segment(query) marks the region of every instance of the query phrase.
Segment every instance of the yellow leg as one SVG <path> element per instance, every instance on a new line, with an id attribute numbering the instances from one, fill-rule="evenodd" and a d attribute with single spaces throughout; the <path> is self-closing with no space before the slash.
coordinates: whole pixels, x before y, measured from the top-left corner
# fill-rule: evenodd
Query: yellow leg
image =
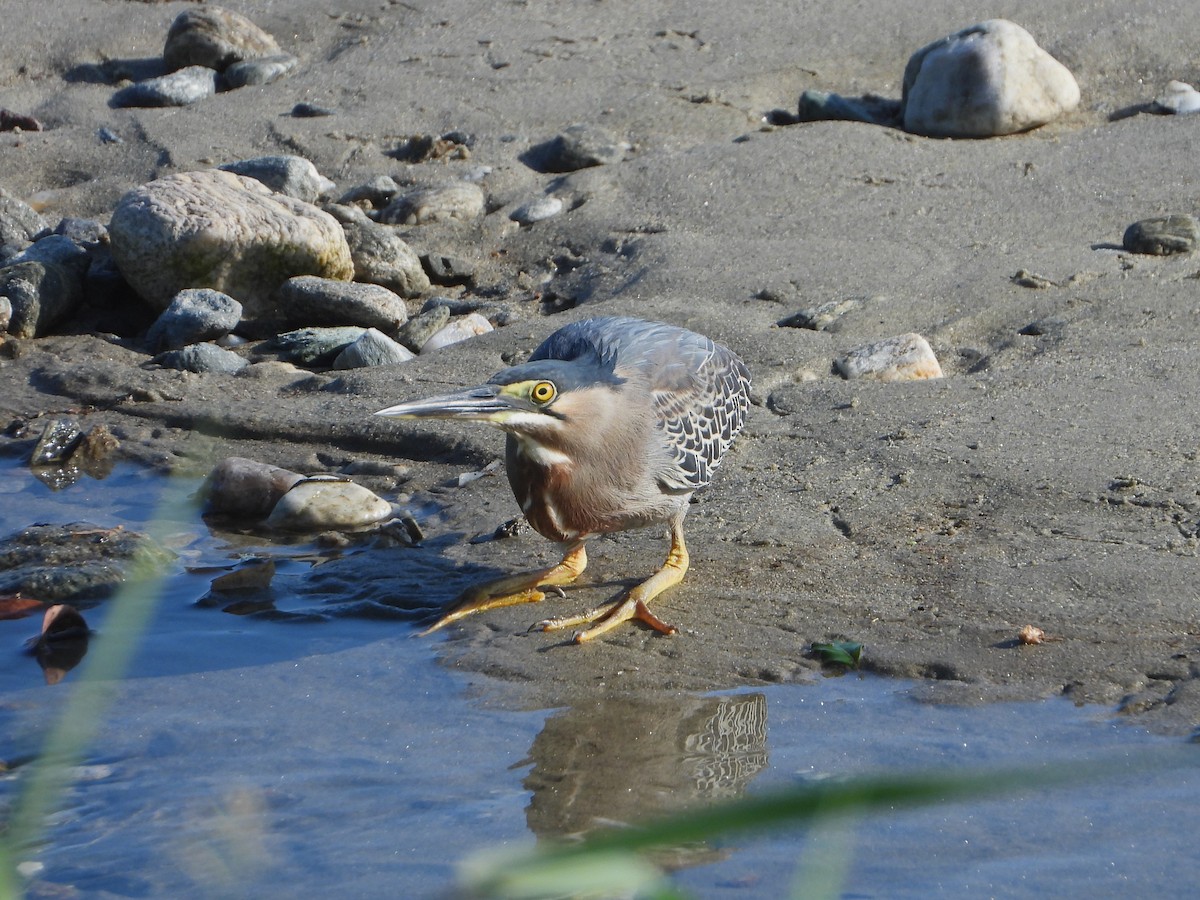
<path id="1" fill-rule="evenodd" d="M 587 563 L 585 544 L 579 543 L 569 547 L 561 562 L 548 568 L 504 577 L 471 587 L 460 596 L 454 609 L 420 634 L 426 635 L 477 612 L 521 604 L 541 601 L 546 594 L 538 588 L 571 584 L 585 570 Z"/>
<path id="2" fill-rule="evenodd" d="M 631 589 L 620 599 L 613 603 L 573 616 L 556 617 L 539 623 L 534 627 L 547 631 L 594 623 L 591 628 L 578 632 L 574 636 L 575 643 L 583 643 L 606 633 L 624 622 L 636 619 L 665 634 L 673 634 L 678 631 L 675 627 L 666 623 L 650 612 L 647 604 L 662 592 L 682 581 L 689 566 L 689 557 L 682 533 L 682 519 L 671 523 L 671 545 L 665 564 L 648 579 Z"/>

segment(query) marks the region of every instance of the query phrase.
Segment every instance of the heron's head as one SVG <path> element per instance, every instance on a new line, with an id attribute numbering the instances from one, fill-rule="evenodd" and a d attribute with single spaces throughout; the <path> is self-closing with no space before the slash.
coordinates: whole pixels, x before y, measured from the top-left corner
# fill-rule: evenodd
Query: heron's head
<path id="1" fill-rule="evenodd" d="M 376 415 L 408 419 L 431 418 L 482 421 L 517 436 L 532 439 L 546 446 L 561 446 L 568 434 L 581 435 L 583 430 L 600 428 L 620 411 L 622 380 L 602 365 L 589 358 L 572 360 L 547 359 L 524 363 L 502 371 L 483 384 L 451 393 L 404 403 L 381 410 Z"/>

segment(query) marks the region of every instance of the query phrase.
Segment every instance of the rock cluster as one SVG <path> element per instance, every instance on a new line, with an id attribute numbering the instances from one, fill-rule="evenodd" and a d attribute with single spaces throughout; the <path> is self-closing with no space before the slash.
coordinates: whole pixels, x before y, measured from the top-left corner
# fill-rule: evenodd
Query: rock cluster
<path id="1" fill-rule="evenodd" d="M 155 107 L 191 105 L 223 90 L 270 83 L 286 76 L 298 67 L 300 60 L 283 51 L 275 39 L 244 16 L 218 6 L 205 6 L 185 10 L 174 20 L 168 32 L 162 56 L 166 74 L 145 79 L 120 88 L 109 101 L 113 107 Z"/>

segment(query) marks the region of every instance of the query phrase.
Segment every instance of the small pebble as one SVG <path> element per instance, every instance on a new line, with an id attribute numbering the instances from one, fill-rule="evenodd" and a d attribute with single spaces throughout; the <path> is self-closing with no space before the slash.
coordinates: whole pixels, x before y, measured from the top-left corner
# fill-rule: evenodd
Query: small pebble
<path id="1" fill-rule="evenodd" d="M 859 347 L 852 350 L 835 362 L 836 369 L 846 379 L 866 379 L 891 382 L 942 378 L 943 374 L 937 359 L 925 338 L 915 333 L 909 333 Z"/>
<path id="2" fill-rule="evenodd" d="M 146 340 L 151 348 L 172 350 L 181 348 L 191 344 L 214 340 L 228 335 L 239 323 L 242 312 L 241 304 L 224 293 L 205 288 L 180 291 L 147 332 Z"/>
<path id="3" fill-rule="evenodd" d="M 259 519 L 269 514 L 282 496 L 303 479 L 302 475 L 282 468 L 242 457 L 228 457 L 217 464 L 207 478 L 201 491 L 206 511 L 254 519 Z"/>
<path id="4" fill-rule="evenodd" d="M 530 225 L 554 217 L 563 211 L 564 203 L 560 198 L 550 196 L 537 199 L 519 207 L 510 214 L 511 219 L 523 225 Z"/>
<path id="5" fill-rule="evenodd" d="M 797 312 L 780 320 L 777 325 L 781 327 L 802 328 L 816 331 L 823 330 L 832 330 L 831 326 L 847 313 L 861 304 L 860 300 L 851 298 L 842 300 L 829 302 Z"/>
<path id="6" fill-rule="evenodd" d="M 188 371 L 195 373 L 235 374 L 245 368 L 249 363 L 242 356 L 211 343 L 198 343 L 179 349 L 166 352 L 154 357 L 153 361 L 166 368 Z"/>
<path id="7" fill-rule="evenodd" d="M 341 370 L 376 366 L 401 364 L 414 358 L 414 354 L 408 348 L 373 328 L 368 328 L 356 341 L 345 348 L 336 358 L 333 363 L 333 368 Z"/>
<path id="8" fill-rule="evenodd" d="M 76 420 L 65 418 L 55 418 L 47 422 L 29 460 L 30 467 L 58 465 L 66 462 L 75 450 L 84 435 Z"/>
<path id="9" fill-rule="evenodd" d="M 374 524 L 392 515 L 392 505 L 364 487 L 353 482 L 323 478 L 309 478 L 299 482 L 286 493 L 275 506 L 266 522 L 269 527 L 294 531 L 322 531 L 332 529 L 357 528 Z"/>
<path id="10" fill-rule="evenodd" d="M 1163 256 L 1181 253 L 1189 253 L 1195 250 L 1200 233 L 1200 224 L 1194 216 L 1183 214 L 1141 220 L 1129 226 L 1123 235 L 1123 245 L 1126 250 L 1136 253 Z"/>
<path id="11" fill-rule="evenodd" d="M 248 86 L 269 84 L 285 77 L 293 72 L 299 65 L 299 59 L 289 54 L 280 54 L 234 63 L 224 70 L 222 77 L 225 87 L 230 90 Z"/>
<path id="12" fill-rule="evenodd" d="M 380 214 L 380 221 L 386 224 L 419 225 L 449 221 L 470 221 L 482 216 L 485 210 L 485 198 L 483 190 L 475 183 L 458 181 L 446 185 L 418 189 L 404 193 L 394 199 Z"/>
<path id="13" fill-rule="evenodd" d="M 3 266 L 0 270 L 0 296 L 8 301 L 9 313 L 5 331 L 17 337 L 28 338 L 45 336 L 75 311 L 83 299 L 82 279 L 75 272 L 57 264 L 30 261 Z"/>
<path id="14" fill-rule="evenodd" d="M 387 175 L 378 175 L 365 182 L 351 188 L 340 197 L 338 202 L 342 204 L 355 204 L 364 202 L 377 209 L 385 206 L 400 192 L 401 188 L 393 178 Z"/>
<path id="15" fill-rule="evenodd" d="M 1165 90 L 1153 101 L 1154 111 L 1171 114 L 1187 114 L 1200 112 L 1200 92 L 1196 91 L 1191 85 L 1183 82 L 1173 80 L 1167 83 Z"/>
<path id="16" fill-rule="evenodd" d="M 117 91 L 110 100 L 110 105 L 119 108 L 181 107 L 190 105 L 215 94 L 217 89 L 217 73 L 213 69 L 202 66 L 190 66 L 170 74 L 138 82 Z"/>
<path id="17" fill-rule="evenodd" d="M 420 259 L 431 282 L 443 286 L 469 285 L 475 280 L 475 265 L 469 260 L 455 256 L 442 254 L 430 253 L 422 255 Z"/>
<path id="18" fill-rule="evenodd" d="M 32 243 L 34 236 L 44 231 L 48 225 L 44 218 L 27 203 L 8 194 L 0 187 L 0 262 Z"/>
<path id="19" fill-rule="evenodd" d="M 96 135 L 101 144 L 123 144 L 124 140 L 121 136 L 107 126 L 103 126 L 97 130 Z"/>
<path id="20" fill-rule="evenodd" d="M 255 179 L 274 191 L 308 203 L 313 203 L 336 188 L 334 183 L 320 174 L 312 162 L 300 156 L 278 155 L 251 158 L 219 166 L 219 169 Z"/>
<path id="21" fill-rule="evenodd" d="M 627 142 L 617 140 L 603 128 L 586 123 L 578 123 L 569 127 L 541 148 L 542 164 L 549 172 L 568 172 L 622 161 L 631 147 Z"/>
<path id="22" fill-rule="evenodd" d="M 1043 629 L 1032 625 L 1026 625 L 1019 630 L 1018 639 L 1021 644 L 1028 645 L 1036 645 L 1046 642 L 1046 635 Z"/>
<path id="23" fill-rule="evenodd" d="M 421 348 L 421 354 L 434 352 L 452 344 L 460 342 L 494 330 L 490 322 L 483 316 L 478 313 L 471 313 L 458 319 L 453 320 L 430 337 Z"/>

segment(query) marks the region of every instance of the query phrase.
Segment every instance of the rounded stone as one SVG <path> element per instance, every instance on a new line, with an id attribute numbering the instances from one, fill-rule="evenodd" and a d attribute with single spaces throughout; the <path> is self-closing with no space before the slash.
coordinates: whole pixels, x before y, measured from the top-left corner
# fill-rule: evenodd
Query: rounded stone
<path id="1" fill-rule="evenodd" d="M 1200 238 L 1200 224 L 1194 216 L 1183 214 L 1141 220 L 1129 226 L 1123 235 L 1123 245 L 1126 250 L 1136 253 L 1163 256 L 1194 251 Z"/>
<path id="2" fill-rule="evenodd" d="M 334 361 L 333 368 L 341 370 L 376 366 L 401 364 L 414 358 L 415 354 L 406 347 L 375 329 L 371 328 L 366 330 L 361 336 L 343 350 Z"/>
<path id="3" fill-rule="evenodd" d="M 176 70 L 188 66 L 204 66 L 221 72 L 231 64 L 245 60 L 279 55 L 283 52 L 273 37 L 243 15 L 217 6 L 189 8 L 178 15 L 169 28 L 163 52 L 163 60 L 169 70 Z"/>
<path id="4" fill-rule="evenodd" d="M 418 255 L 405 241 L 388 226 L 366 220 L 342 223 L 354 265 L 356 280 L 384 286 L 403 297 L 418 297 L 430 290 L 431 284 Z"/>
<path id="5" fill-rule="evenodd" d="M 310 478 L 297 483 L 276 504 L 266 522 L 269 527 L 294 531 L 318 531 L 329 529 L 366 527 L 392 515 L 392 505 L 364 487 L 353 482 L 323 478 Z"/>
<path id="6" fill-rule="evenodd" d="M 279 289 L 279 316 L 284 322 L 302 326 L 308 325 L 317 326 L 351 325 L 394 332 L 408 320 L 407 309 L 402 298 L 392 291 L 380 285 L 335 280 L 311 276 L 298 276 L 285 282 Z"/>
<path id="7" fill-rule="evenodd" d="M 302 475 L 282 468 L 242 457 L 230 457 L 221 461 L 210 473 L 202 489 L 206 511 L 258 519 L 268 515 L 282 496 L 303 479 Z"/>
<path id="8" fill-rule="evenodd" d="M 482 315 L 478 313 L 470 313 L 450 322 L 431 336 L 421 347 L 421 354 L 433 352 L 449 346 L 494 330 L 490 322 Z"/>
<path id="9" fill-rule="evenodd" d="M 244 321 L 270 320 L 276 316 L 275 290 L 290 277 L 309 274 L 342 280 L 353 278 L 353 264 L 342 228 L 335 219 L 310 204 L 274 193 L 256 180 L 217 170 L 174 174 L 140 186 L 123 196 L 114 210 L 109 227 L 113 256 L 121 273 L 140 296 L 156 308 L 163 309 L 179 291 L 204 286 L 224 292 L 242 303 Z"/>
<path id="10" fill-rule="evenodd" d="M 865 379 L 889 382 L 943 378 L 943 373 L 937 359 L 925 338 L 918 334 L 908 333 L 855 348 L 834 363 L 838 371 L 846 379 Z"/>
<path id="11" fill-rule="evenodd" d="M 910 58 L 903 77 L 903 122 L 906 132 L 936 137 L 976 138 L 1016 133 L 1043 125 L 1078 107 L 1080 99 L 1079 86 L 1070 71 L 1039 46 L 1029 32 L 1010 21 L 993 18 L 927 45 Z"/>
<path id="12" fill-rule="evenodd" d="M 155 362 L 166 368 L 188 371 L 198 374 L 236 374 L 249 365 L 248 361 L 240 355 L 211 343 L 197 343 L 175 350 L 167 351 L 154 358 Z"/>
<path id="13" fill-rule="evenodd" d="M 380 220 L 386 224 L 421 225 L 446 221 L 470 221 L 482 215 L 485 210 L 485 196 L 483 190 L 476 184 L 464 181 L 458 181 L 446 185 L 423 188 L 407 192 L 395 198 L 380 214 Z"/>
<path id="14" fill-rule="evenodd" d="M 198 342 L 213 340 L 228 334 L 237 326 L 242 314 L 241 304 L 227 295 L 211 289 L 189 289 L 179 292 L 147 332 L 146 340 L 153 348 L 177 349 Z"/>
<path id="15" fill-rule="evenodd" d="M 255 179 L 274 191 L 308 203 L 314 203 L 321 197 L 334 189 L 334 183 L 320 174 L 312 162 L 300 156 L 280 155 L 251 158 L 219 166 L 219 169 Z"/>
<path id="16" fill-rule="evenodd" d="M 280 54 L 261 58 L 245 60 L 231 65 L 223 71 L 222 78 L 225 88 L 231 90 L 253 85 L 265 85 L 281 79 L 292 73 L 299 65 L 299 59 L 289 54 Z"/>

